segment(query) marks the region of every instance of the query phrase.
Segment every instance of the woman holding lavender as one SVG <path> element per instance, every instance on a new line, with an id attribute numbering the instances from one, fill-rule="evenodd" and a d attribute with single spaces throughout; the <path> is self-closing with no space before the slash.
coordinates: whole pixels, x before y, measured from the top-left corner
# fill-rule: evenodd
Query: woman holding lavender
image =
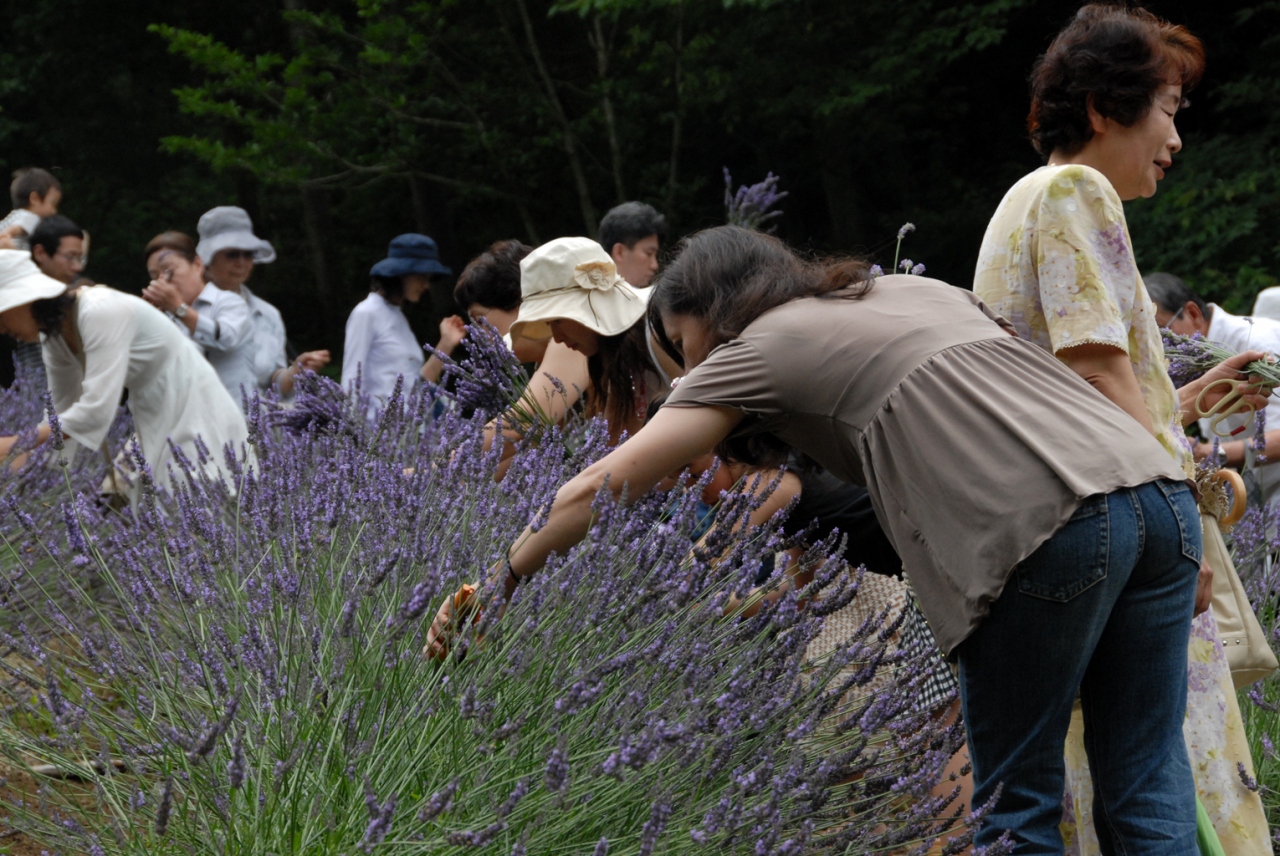
<path id="1" fill-rule="evenodd" d="M 1004 789 L 976 843 L 985 846 L 1010 829 L 1018 853 L 1061 853 L 1062 750 L 1077 689 L 1111 728 L 1100 735 L 1099 782 L 1125 796 L 1109 816 L 1120 853 L 1190 856 L 1197 854 L 1194 789 L 1181 732 L 1186 696 L 1187 646 L 1201 547 L 1195 502 L 1182 469 L 1157 440 L 1050 355 L 1021 339 L 970 292 L 918 276 L 873 277 L 859 261 L 805 263 L 776 238 L 730 225 L 692 235 L 655 286 L 648 310 L 665 348 L 689 370 L 654 418 L 626 442 L 561 488 L 540 528 L 526 530 L 485 580 L 489 597 L 506 598 L 554 552 L 563 555 L 589 532 L 598 491 L 637 497 L 686 462 L 717 447 L 725 458 L 763 466 L 792 446 L 844 481 L 864 484 L 944 653 L 958 661 L 978 805 Z M 428 636 L 429 653 L 445 650 L 453 620 L 451 598 L 439 612 Z"/>
<path id="2" fill-rule="evenodd" d="M 535 400 L 528 406 L 563 413 L 585 394 L 587 415 L 601 415 L 607 420 L 611 439 L 615 442 L 625 432 L 633 433 L 643 425 L 649 401 L 668 390 L 681 368 L 657 348 L 646 315 L 648 289 L 634 289 L 618 273 L 613 261 L 597 242 L 589 238 L 567 237 L 554 240 L 535 249 L 520 262 L 522 299 L 509 333 L 514 341 L 554 342 L 585 358 L 587 389 L 578 388 L 572 378 L 557 378 L 556 396 L 564 400 L 554 407 L 550 401 Z"/>
<path id="3" fill-rule="evenodd" d="M 1193 420 L 1199 385 L 1176 392 L 1167 374 L 1155 312 L 1137 269 L 1121 201 L 1152 196 L 1181 147 L 1174 117 L 1204 70 L 1204 51 L 1199 41 L 1182 27 L 1170 25 L 1145 11 L 1090 4 L 1059 34 L 1033 71 L 1029 126 L 1033 143 L 1048 164 L 1020 180 L 1005 196 L 987 229 L 975 277 L 976 296 L 1011 322 L 1018 335 L 1065 363 L 1156 439 L 1187 478 L 1195 477 L 1194 462 L 1183 428 Z M 1190 688 L 1184 730 L 1197 790 L 1220 839 L 1230 854 L 1270 854 L 1269 836 L 1259 797 L 1244 786 L 1240 772 L 1253 769 L 1234 690 L 1211 611 L 1200 612 L 1189 635 Z M 1099 770 L 1099 741 L 1113 725 L 1099 712 L 1092 687 L 1108 678 L 1087 673 L 1066 754 L 1068 788 L 1064 832 L 1073 853 L 1124 852 L 1116 843 L 1113 816 L 1128 794 L 1111 791 Z M 1262 355 L 1252 351 L 1224 363 L 1222 376 L 1234 378 L 1245 363 Z M 1214 526 L 1203 537 L 1222 538 Z M 1208 572 L 1202 574 L 1202 592 L 1207 592 Z"/>

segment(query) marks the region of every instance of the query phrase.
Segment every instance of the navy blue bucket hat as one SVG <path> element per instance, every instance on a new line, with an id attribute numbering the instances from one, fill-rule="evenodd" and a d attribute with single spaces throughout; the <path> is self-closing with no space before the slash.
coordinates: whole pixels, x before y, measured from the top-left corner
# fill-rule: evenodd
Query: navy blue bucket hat
<path id="1" fill-rule="evenodd" d="M 387 258 L 377 263 L 371 268 L 370 275 L 382 277 L 398 277 L 412 274 L 429 275 L 448 275 L 452 273 L 450 268 L 440 263 L 438 247 L 434 240 L 424 234 L 408 233 L 396 237 L 390 243 Z"/>

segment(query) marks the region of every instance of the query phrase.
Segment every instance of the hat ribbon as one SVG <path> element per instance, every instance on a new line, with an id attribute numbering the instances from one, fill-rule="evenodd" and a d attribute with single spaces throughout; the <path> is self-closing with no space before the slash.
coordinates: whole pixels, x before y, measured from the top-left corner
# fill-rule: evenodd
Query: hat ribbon
<path id="1" fill-rule="evenodd" d="M 629 288 L 625 290 L 620 290 L 615 287 L 620 283 L 626 283 L 624 279 L 615 272 L 605 285 L 592 285 L 578 284 L 550 289 L 530 296 L 525 300 L 536 299 L 557 294 L 575 292 L 579 293 L 585 292 L 588 299 L 588 306 L 591 310 L 596 325 L 602 324 L 592 302 L 592 298 L 596 292 L 619 291 L 627 300 L 637 300 L 641 299 Z M 603 278 L 583 276 L 583 268 L 599 265 L 595 270 L 605 267 L 603 263 L 589 263 L 577 266 L 580 273 L 575 274 L 575 282 L 580 283 L 589 278 L 594 282 L 598 282 Z M 611 269 L 613 264 L 608 264 Z"/>

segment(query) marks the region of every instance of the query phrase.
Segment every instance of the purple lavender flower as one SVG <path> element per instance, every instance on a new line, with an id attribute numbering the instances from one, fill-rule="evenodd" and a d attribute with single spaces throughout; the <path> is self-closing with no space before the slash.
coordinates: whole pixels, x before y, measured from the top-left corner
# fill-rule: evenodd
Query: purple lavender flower
<path id="1" fill-rule="evenodd" d="M 569 780 L 569 763 L 566 752 L 558 746 L 552 752 L 548 758 L 544 774 L 544 784 L 548 790 L 557 793 L 561 793 L 567 785 Z"/>
<path id="2" fill-rule="evenodd" d="M 771 233 L 776 230 L 776 225 L 766 229 L 762 228 L 765 224 L 783 215 L 780 210 L 770 210 L 782 199 L 790 193 L 777 190 L 780 178 L 769 172 L 765 180 L 750 186 L 743 185 L 734 191 L 732 178 L 729 170 L 726 166 L 723 170 L 725 185 L 724 202 L 726 210 L 726 222 L 731 225 L 737 225 Z"/>
<path id="3" fill-rule="evenodd" d="M 382 842 L 385 838 L 389 831 L 396 806 L 396 798 L 393 793 L 380 807 L 373 799 L 369 810 L 370 818 L 359 847 L 366 853 L 372 853 L 375 845 Z"/>
<path id="4" fill-rule="evenodd" d="M 167 831 L 173 804 L 173 794 L 174 784 L 173 777 L 169 776 L 165 781 L 161 793 L 159 804 L 156 812 L 154 828 L 157 837 L 164 837 Z"/>
<path id="5" fill-rule="evenodd" d="M 434 792 L 416 818 L 421 822 L 429 822 L 445 812 L 449 811 L 460 780 L 455 778 L 442 791 Z"/>

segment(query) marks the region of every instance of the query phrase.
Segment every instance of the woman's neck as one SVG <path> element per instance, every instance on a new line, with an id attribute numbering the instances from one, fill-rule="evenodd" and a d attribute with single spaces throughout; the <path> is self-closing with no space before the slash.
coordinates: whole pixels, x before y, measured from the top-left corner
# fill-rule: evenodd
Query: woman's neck
<path id="1" fill-rule="evenodd" d="M 1115 184 L 1110 169 L 1112 164 L 1099 147 L 1088 142 L 1076 153 L 1068 154 L 1060 148 L 1053 150 L 1046 165 L 1053 166 L 1078 165 L 1086 166 L 1096 170 L 1104 175 L 1110 183 Z"/>

